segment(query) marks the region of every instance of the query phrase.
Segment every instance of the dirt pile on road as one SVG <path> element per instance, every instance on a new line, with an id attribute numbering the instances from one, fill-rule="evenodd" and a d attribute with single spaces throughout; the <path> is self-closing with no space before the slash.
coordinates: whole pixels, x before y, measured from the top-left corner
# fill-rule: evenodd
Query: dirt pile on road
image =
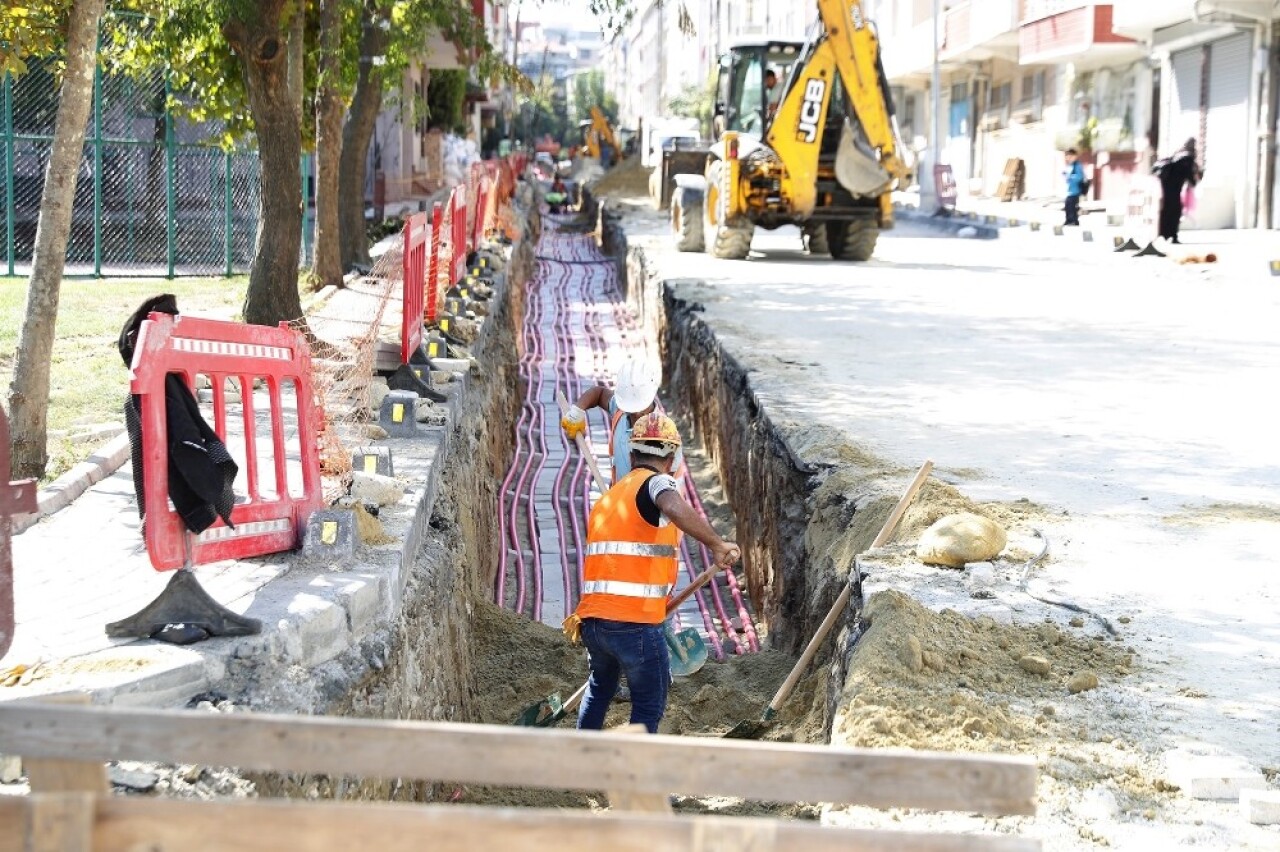
<path id="1" fill-rule="evenodd" d="M 595 196 L 631 197 L 646 196 L 649 192 L 649 180 L 650 170 L 641 165 L 638 157 L 631 157 L 607 172 L 590 187 Z"/>
<path id="2" fill-rule="evenodd" d="M 865 609 L 866 632 L 855 646 L 832 725 L 832 742 L 844 745 L 905 747 L 942 750 L 1027 751 L 1053 735 L 1054 704 L 1073 700 L 1074 692 L 1091 676 L 1105 683 L 1129 674 L 1133 657 L 1121 647 L 1103 640 L 1069 635 L 1050 623 L 1031 626 L 1001 624 L 989 617 L 969 618 L 949 609 L 937 614 L 897 591 L 883 591 L 872 596 Z"/>

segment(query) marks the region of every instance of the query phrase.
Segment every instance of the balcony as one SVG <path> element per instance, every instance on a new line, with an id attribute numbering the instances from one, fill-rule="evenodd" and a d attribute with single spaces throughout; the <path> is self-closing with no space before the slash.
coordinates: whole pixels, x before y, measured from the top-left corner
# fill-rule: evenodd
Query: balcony
<path id="1" fill-rule="evenodd" d="M 1019 4 L 1013 0 L 971 0 L 954 6 L 945 13 L 940 58 L 951 63 L 985 61 L 994 57 L 1002 57 L 1012 61 L 1016 61 L 1018 46 L 1018 20 Z"/>
<path id="2" fill-rule="evenodd" d="M 1055 63 L 1084 57 L 1105 62 L 1118 62 L 1137 59 L 1146 54 L 1145 48 L 1113 30 L 1113 4 L 1082 3 L 1069 0 L 1021 0 L 1021 25 L 1019 31 L 1019 60 L 1022 65 Z"/>

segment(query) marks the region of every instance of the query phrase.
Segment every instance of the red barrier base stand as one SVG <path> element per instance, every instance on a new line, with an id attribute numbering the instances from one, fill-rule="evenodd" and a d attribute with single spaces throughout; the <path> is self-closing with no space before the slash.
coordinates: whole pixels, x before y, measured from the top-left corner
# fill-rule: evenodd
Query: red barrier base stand
<path id="1" fill-rule="evenodd" d="M 403 390 L 415 393 L 420 397 L 436 402 L 444 402 L 448 398 L 430 385 L 433 366 L 421 346 L 410 355 L 409 363 L 400 365 L 388 379 L 388 386 L 393 390 Z"/>
<path id="2" fill-rule="evenodd" d="M 106 635 L 111 638 L 151 638 L 173 644 L 186 645 L 211 637 L 256 635 L 261 632 L 262 624 L 256 619 L 241 616 L 225 608 L 204 591 L 191 570 L 190 534 L 184 539 L 187 546 L 187 564 L 177 571 L 157 598 L 134 615 L 106 625 Z"/>

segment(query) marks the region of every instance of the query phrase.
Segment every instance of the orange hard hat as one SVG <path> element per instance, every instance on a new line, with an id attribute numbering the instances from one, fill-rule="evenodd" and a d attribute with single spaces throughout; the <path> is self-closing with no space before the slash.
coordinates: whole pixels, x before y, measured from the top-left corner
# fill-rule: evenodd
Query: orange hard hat
<path id="1" fill-rule="evenodd" d="M 668 417 L 653 411 L 637 419 L 633 425 L 629 444 L 630 450 L 663 457 L 672 455 L 681 445 L 681 439 L 675 423 Z"/>

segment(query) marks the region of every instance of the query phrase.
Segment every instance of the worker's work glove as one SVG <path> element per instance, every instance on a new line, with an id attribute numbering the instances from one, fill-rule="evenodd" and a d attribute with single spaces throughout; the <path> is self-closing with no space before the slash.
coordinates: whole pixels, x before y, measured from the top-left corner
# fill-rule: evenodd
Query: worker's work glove
<path id="1" fill-rule="evenodd" d="M 571 440 L 575 440 L 580 436 L 585 435 L 587 426 L 586 413 L 575 404 L 570 406 L 561 418 L 561 424 L 567 437 Z"/>
<path id="2" fill-rule="evenodd" d="M 576 646 L 581 644 L 581 619 L 576 614 L 572 614 L 562 621 L 562 629 L 565 636 L 572 645 Z"/>

